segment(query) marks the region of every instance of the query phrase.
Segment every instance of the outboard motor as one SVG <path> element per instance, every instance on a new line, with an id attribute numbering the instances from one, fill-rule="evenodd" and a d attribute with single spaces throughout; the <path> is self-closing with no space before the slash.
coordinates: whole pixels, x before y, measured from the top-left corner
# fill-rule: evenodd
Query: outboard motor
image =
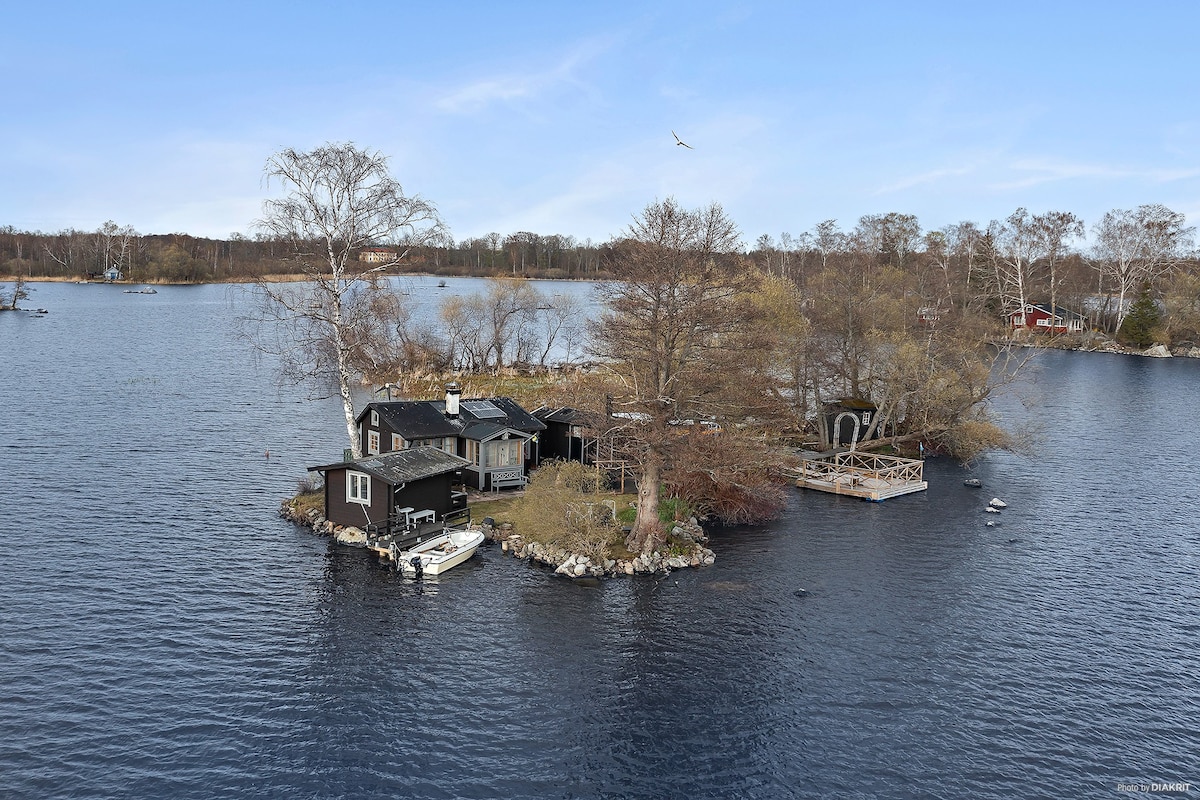
<path id="1" fill-rule="evenodd" d="M 413 556 L 410 560 L 409 564 L 413 567 L 415 579 L 421 579 L 423 575 L 423 569 L 420 556 Z"/>

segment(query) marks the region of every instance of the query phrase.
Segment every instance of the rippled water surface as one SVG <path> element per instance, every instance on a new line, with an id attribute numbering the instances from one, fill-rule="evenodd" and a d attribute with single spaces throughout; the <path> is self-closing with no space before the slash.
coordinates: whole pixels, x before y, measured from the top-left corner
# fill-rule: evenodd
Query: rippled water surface
<path id="1" fill-rule="evenodd" d="M 564 582 L 491 548 L 434 584 L 399 580 L 362 551 L 340 547 L 279 520 L 274 511 L 309 465 L 329 462 L 343 447 L 339 408 L 275 386 L 269 364 L 256 365 L 229 331 L 240 301 L 224 287 L 163 287 L 157 295 L 125 295 L 116 287 L 39 284 L 30 301 L 50 315 L 0 314 L 0 532 L 0 797 L 355 797 L 472 798 L 1111 797 L 1120 783 L 1189 782 L 1200 792 L 1200 536 L 1197 532 L 1200 363 L 1049 352 L 998 407 L 1007 420 L 1037 422 L 1036 456 L 991 455 L 975 468 L 986 488 L 967 489 L 962 468 L 939 458 L 926 463 L 929 492 L 875 504 L 798 491 L 776 524 L 717 533 L 715 567 L 587 587 Z M 1010 504 L 993 528 L 982 507 L 997 494 Z"/>

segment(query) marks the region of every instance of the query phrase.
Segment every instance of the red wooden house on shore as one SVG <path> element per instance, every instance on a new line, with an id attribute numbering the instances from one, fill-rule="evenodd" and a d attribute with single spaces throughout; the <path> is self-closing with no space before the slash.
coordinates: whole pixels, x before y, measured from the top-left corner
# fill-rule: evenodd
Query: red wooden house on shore
<path id="1" fill-rule="evenodd" d="M 1057 305 L 1052 313 L 1050 304 L 1036 304 L 1026 303 L 1023 308 L 1013 311 L 1009 316 L 1010 324 L 1013 331 L 1024 329 L 1057 334 L 1084 332 L 1086 325 L 1086 317 Z"/>

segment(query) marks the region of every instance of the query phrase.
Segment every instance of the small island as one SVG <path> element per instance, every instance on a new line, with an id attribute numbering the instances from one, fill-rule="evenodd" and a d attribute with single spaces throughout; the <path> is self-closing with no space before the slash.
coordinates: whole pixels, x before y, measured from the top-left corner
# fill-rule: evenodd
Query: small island
<path id="1" fill-rule="evenodd" d="M 1043 346 L 1156 355 L 1200 355 L 1200 268 L 1183 215 L 1157 204 L 1110 212 L 1093 225 L 1088 249 L 1073 247 L 1086 233 L 1083 221 L 1065 210 L 1032 215 L 1023 208 L 984 227 L 967 221 L 925 232 L 912 214 L 865 215 L 847 232 L 828 219 L 800 238 L 761 236 L 747 249 L 741 231 L 719 204 L 689 209 L 673 198 L 650 203 L 608 243 L 581 245 L 567 237 L 515 233 L 453 243 L 434 205 L 401 189 L 380 153 L 333 142 L 307 152 L 284 149 L 269 158 L 265 173 L 284 193 L 265 202 L 256 237 L 217 242 L 180 235 L 146 237 L 110 221 L 93 234 L 0 231 L 0 261 L 14 282 L 0 294 L 0 306 L 15 311 L 36 278 L 131 284 L 130 294 L 155 294 L 155 283 L 243 280 L 248 311 L 238 332 L 253 348 L 276 359 L 282 376 L 320 396 L 341 398 L 347 448 L 309 469 L 323 478 L 320 508 L 310 494 L 287 503 L 289 516 L 386 554 L 472 516 L 511 551 L 577 574 L 616 574 L 712 563 L 701 524 L 736 525 L 770 520 L 782 510 L 791 481 L 882 499 L 924 486 L 916 461 L 931 452 L 968 462 L 989 450 L 1022 448 L 1021 436 L 996 426 L 989 404 Z M 411 273 L 439 275 L 436 312 L 415 316 Z M 537 276 L 594 281 L 588 299 L 539 291 Z M 471 296 L 443 290 L 455 273 L 487 276 L 487 289 Z M 519 494 L 510 507 L 481 514 L 478 494 Z M 551 446 L 551 427 L 564 427 L 564 447 Z M 364 409 L 356 399 L 365 385 L 376 390 Z M 859 454 L 854 465 L 837 455 L 843 449 Z"/>

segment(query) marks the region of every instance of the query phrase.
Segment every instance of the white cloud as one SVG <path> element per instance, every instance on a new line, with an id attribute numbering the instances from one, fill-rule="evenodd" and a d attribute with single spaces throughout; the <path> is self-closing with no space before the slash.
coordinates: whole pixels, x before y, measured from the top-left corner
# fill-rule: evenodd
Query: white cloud
<path id="1" fill-rule="evenodd" d="M 946 178 L 960 177 L 970 174 L 975 171 L 975 167 L 971 166 L 964 167 L 945 168 L 933 170 L 899 179 L 892 183 L 880 187 L 873 192 L 874 195 L 881 195 L 893 193 L 924 185 L 937 183 Z"/>
<path id="2" fill-rule="evenodd" d="M 1110 180 L 1131 179 L 1157 183 L 1166 183 L 1200 176 L 1200 168 L 1133 168 L 1108 165 L 1060 161 L 1044 159 L 1020 159 L 1009 166 L 1015 172 L 1033 173 L 1022 178 L 994 183 L 989 188 L 1003 190 L 1028 188 L 1051 182 L 1081 179 L 1105 179 Z"/>
<path id="3" fill-rule="evenodd" d="M 549 68 L 536 71 L 515 71 L 508 74 L 477 79 L 449 91 L 434 102 L 434 107 L 443 112 L 451 114 L 471 114 L 479 112 L 494 104 L 534 98 L 559 87 L 578 83 L 577 72 L 612 47 L 612 41 L 604 38 L 595 38 L 582 41 Z"/>

